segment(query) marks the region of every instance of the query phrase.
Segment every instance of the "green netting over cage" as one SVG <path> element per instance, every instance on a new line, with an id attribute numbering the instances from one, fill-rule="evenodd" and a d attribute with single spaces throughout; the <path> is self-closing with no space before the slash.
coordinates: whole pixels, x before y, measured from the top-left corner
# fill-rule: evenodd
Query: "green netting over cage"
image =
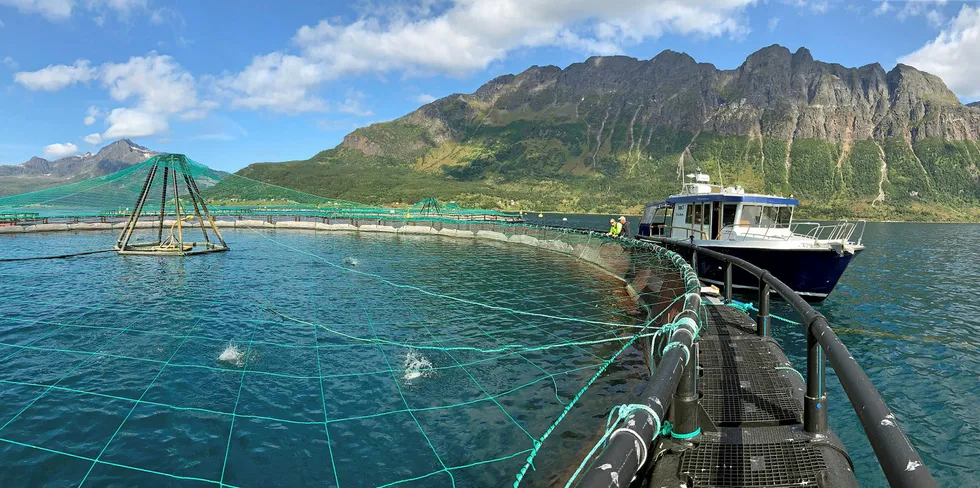
<path id="1" fill-rule="evenodd" d="M 382 217 L 411 218 L 420 214 L 415 209 L 424 209 L 423 215 L 467 219 L 473 216 L 514 216 L 509 213 L 477 209 L 466 209 L 454 205 L 443 208 L 435 199 L 428 199 L 408 209 L 387 208 L 310 194 L 215 170 L 186 157 L 186 169 L 177 169 L 179 177 L 186 173 L 195 180 L 214 215 L 273 214 L 279 213 L 302 214 L 328 218 L 359 217 Z M 174 155 L 158 155 L 144 162 L 113 174 L 43 190 L 0 198 L 0 220 L 21 220 L 33 216 L 43 218 L 87 218 L 128 216 L 141 193 L 150 171 L 163 159 Z M 168 215 L 175 215 L 174 201 L 169 199 L 151 208 L 145 208 L 144 212 L 159 212 L 161 205 Z"/>

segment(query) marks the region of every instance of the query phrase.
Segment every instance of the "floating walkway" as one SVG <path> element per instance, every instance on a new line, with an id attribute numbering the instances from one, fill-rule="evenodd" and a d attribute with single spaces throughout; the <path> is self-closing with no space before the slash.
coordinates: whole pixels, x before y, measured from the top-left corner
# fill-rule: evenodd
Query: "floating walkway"
<path id="1" fill-rule="evenodd" d="M 890 486 L 929 487 L 938 486 L 872 383 L 831 328 L 828 321 L 790 288 L 766 271 L 741 259 L 681 242 L 696 255 L 706 254 L 724 265 L 725 285 L 723 298 L 687 291 L 681 309 L 671 312 L 647 347 L 652 377 L 636 403 L 615 408 L 600 442 L 589 454 L 566 486 L 622 488 L 626 486 L 666 488 L 687 487 L 858 487 L 852 464 L 842 443 L 828 427 L 825 365 L 829 361 L 863 427 Z M 794 368 L 770 334 L 769 300 L 777 295 L 799 314 L 806 333 L 806 363 L 802 371 Z M 752 319 L 732 299 L 732 276 L 734 266 L 756 277 L 759 283 L 757 317 Z M 639 295 L 642 300 L 659 285 L 648 278 Z"/>
<path id="2" fill-rule="evenodd" d="M 655 445 L 656 460 L 647 474 L 650 487 L 725 487 L 818 486 L 851 487 L 858 485 L 844 447 L 834 433 L 812 434 L 803 429 L 803 414 L 805 387 L 802 374 L 794 369 L 777 343 L 772 338 L 758 336 L 756 322 L 743 312 L 710 297 L 703 304 L 704 328 L 697 342 L 698 359 L 699 435 L 688 439 L 665 436 Z"/>

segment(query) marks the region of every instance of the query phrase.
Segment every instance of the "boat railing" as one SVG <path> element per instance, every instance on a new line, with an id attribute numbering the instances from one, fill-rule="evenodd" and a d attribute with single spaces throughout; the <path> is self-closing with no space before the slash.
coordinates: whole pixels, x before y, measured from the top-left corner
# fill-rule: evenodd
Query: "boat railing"
<path id="1" fill-rule="evenodd" d="M 863 220 L 853 221 L 841 220 L 833 223 L 805 222 L 796 222 L 788 224 L 751 225 L 729 226 L 725 228 L 730 230 L 730 234 L 733 238 L 737 236 L 740 240 L 755 239 L 769 239 L 788 240 L 792 238 L 799 238 L 810 240 L 815 244 L 822 241 L 840 241 L 844 243 L 853 243 L 860 244 L 867 222 Z M 736 233 L 735 229 L 745 229 L 741 234 Z M 788 228 L 789 232 L 772 232 Z M 857 235 L 856 241 L 851 239 Z"/>
<path id="2" fill-rule="evenodd" d="M 675 229 L 689 232 L 697 235 L 696 239 L 702 240 L 706 240 L 710 238 L 707 231 L 700 228 L 695 227 L 675 226 L 662 226 L 668 236 L 672 233 L 670 232 Z"/>
<path id="3" fill-rule="evenodd" d="M 775 293 L 800 315 L 806 331 L 806 360 L 803 429 L 810 434 L 825 435 L 829 434 L 825 380 L 825 354 L 835 372 L 851 405 L 855 411 L 889 484 L 894 487 L 934 487 L 938 486 L 927 467 L 900 427 L 895 417 L 872 382 L 831 327 L 827 319 L 788 286 L 767 271 L 743 259 L 686 242 L 663 237 L 644 237 L 646 241 L 687 248 L 692 252 L 692 261 L 706 255 L 722 263 L 725 269 L 724 296 L 726 303 L 731 303 L 733 288 L 733 268 L 737 267 L 758 279 L 759 302 L 756 320 L 756 333 L 761 337 L 771 337 L 770 320 L 770 294 Z M 610 439 L 591 465 L 601 468 L 589 471 L 580 486 L 590 487 L 609 486 L 609 476 L 602 467 L 617 466 L 619 479 L 632 479 L 644 463 L 627 455 L 633 447 L 635 436 L 621 435 Z M 679 383 L 675 377 L 692 369 L 678 354 L 668 357 L 666 352 L 643 395 L 645 407 L 667 406 Z M 658 436 L 646 427 L 643 410 L 633 414 L 642 427 L 636 436 L 648 445 Z M 683 347 L 688 348 L 691 342 L 686 342 Z"/>

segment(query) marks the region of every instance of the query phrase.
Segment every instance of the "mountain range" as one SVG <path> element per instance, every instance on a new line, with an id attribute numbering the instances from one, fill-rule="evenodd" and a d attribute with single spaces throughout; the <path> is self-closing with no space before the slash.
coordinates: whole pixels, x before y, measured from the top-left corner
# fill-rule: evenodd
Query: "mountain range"
<path id="1" fill-rule="evenodd" d="M 341 144 L 304 161 L 254 164 L 238 172 L 244 176 L 327 196 L 371 203 L 414 202 L 430 196 L 476 206 L 536 210 L 620 212 L 677 192 L 685 175 L 700 167 L 718 183 L 743 186 L 746 190 L 799 197 L 810 216 L 915 219 L 977 219 L 980 194 L 980 106 L 962 104 L 938 77 L 901 63 L 887 71 L 878 63 L 855 68 L 815 60 L 805 47 L 794 51 L 774 44 L 749 55 L 738 68 L 725 71 L 669 49 L 646 61 L 622 56 L 593 57 L 566 67 L 534 66 L 519 74 L 496 77 L 471 94 L 455 94 L 439 99 L 395 120 L 360 128 L 345 136 Z"/>
<path id="2" fill-rule="evenodd" d="M 58 186 L 113 173 L 142 162 L 158 153 L 137 144 L 128 139 L 121 139 L 102 148 L 96 153 L 69 156 L 52 161 L 38 157 L 33 157 L 26 162 L 19 165 L 0 165 L 0 197 Z"/>

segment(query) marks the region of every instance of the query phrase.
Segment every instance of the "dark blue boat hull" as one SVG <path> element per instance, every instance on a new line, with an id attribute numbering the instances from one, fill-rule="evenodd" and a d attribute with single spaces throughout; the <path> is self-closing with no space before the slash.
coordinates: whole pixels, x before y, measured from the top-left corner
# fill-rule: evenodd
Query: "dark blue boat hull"
<path id="1" fill-rule="evenodd" d="M 855 253 L 839 253 L 833 250 L 784 250 L 715 246 L 711 246 L 706 248 L 743 259 L 766 270 L 810 302 L 821 302 L 832 292 L 851 261 L 860 250 Z M 721 286 L 724 282 L 724 264 L 718 260 L 699 254 L 696 265 L 697 272 L 702 281 Z M 737 267 L 733 267 L 734 292 L 757 298 L 759 284 L 756 277 Z M 681 255 L 690 263 L 692 251 L 684 247 L 672 245 L 668 240 L 662 244 Z"/>

